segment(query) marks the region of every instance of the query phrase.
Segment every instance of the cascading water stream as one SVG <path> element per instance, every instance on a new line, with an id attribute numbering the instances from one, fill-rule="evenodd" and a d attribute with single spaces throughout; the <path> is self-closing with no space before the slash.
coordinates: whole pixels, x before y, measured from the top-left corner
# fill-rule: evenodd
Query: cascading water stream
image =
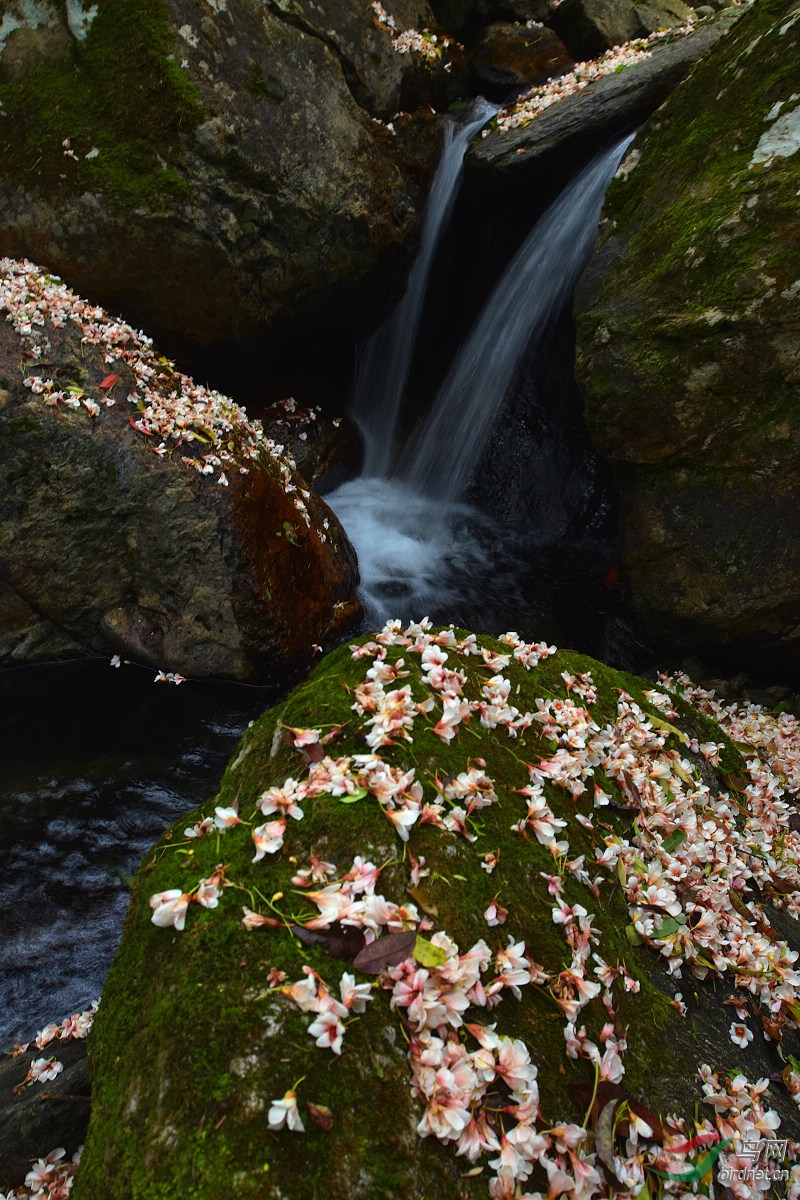
<path id="1" fill-rule="evenodd" d="M 392 464 L 397 424 L 405 390 L 434 254 L 452 209 L 461 179 L 465 152 L 476 132 L 499 110 L 480 96 L 471 106 L 464 119 L 457 124 L 451 121 L 446 124 L 442 153 L 423 216 L 419 250 L 410 272 L 406 292 L 390 317 L 360 348 L 350 411 L 364 442 L 363 476 L 385 478 Z"/>
<path id="2" fill-rule="evenodd" d="M 399 477 L 410 489 L 447 506 L 463 495 L 487 436 L 524 357 L 530 360 L 551 324 L 569 301 L 594 244 L 604 194 L 630 141 L 632 136 L 597 156 L 560 194 L 531 232 L 500 279 L 448 375 L 422 427 L 404 451 Z"/>
<path id="3" fill-rule="evenodd" d="M 395 431 L 414 338 L 405 336 L 407 313 L 395 310 L 404 329 L 391 333 L 392 318 L 379 333 L 398 355 L 409 355 L 400 367 L 394 358 L 381 360 L 385 373 L 398 371 L 403 385 L 387 407 L 383 388 L 375 385 L 368 422 L 364 417 L 369 396 L 359 389 L 359 428 L 369 427 L 363 476 L 341 486 L 326 497 L 357 550 L 361 575 L 360 595 L 369 622 L 427 614 L 470 624 L 479 610 L 500 609 L 516 587 L 513 540 L 479 512 L 461 501 L 494 421 L 520 367 L 531 358 L 551 324 L 568 302 L 593 246 L 604 193 L 630 141 L 630 137 L 596 157 L 548 209 L 507 268 L 469 336 L 421 428 L 402 455 L 400 470 L 391 475 Z M 370 372 L 380 369 L 377 342 L 372 340 Z M 414 330 L 415 335 L 424 296 L 418 296 Z M 423 278 L 427 278 L 434 247 L 425 247 L 429 256 Z"/>

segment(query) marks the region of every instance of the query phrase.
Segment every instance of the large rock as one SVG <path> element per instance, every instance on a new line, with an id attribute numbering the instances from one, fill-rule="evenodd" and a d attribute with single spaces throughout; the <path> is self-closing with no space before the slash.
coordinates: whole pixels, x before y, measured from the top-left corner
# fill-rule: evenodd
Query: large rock
<path id="1" fill-rule="evenodd" d="M 358 616 L 355 555 L 333 514 L 305 484 L 291 461 L 233 401 L 194 384 L 153 351 L 146 338 L 80 299 L 32 265 L 3 260 L 0 279 L 0 431 L 0 661 L 2 665 L 113 652 L 180 674 L 265 681 L 309 664 L 316 644 L 335 636 Z"/>
<path id="2" fill-rule="evenodd" d="M 389 28 L 379 22 L 368 0 L 270 3 L 253 0 L 102 0 L 94 5 L 10 0 L 0 27 L 0 133 L 4 147 L 0 172 L 0 253 L 46 262 L 80 291 L 148 326 L 197 344 L 242 336 L 278 318 L 320 310 L 334 311 L 343 325 L 366 307 L 367 281 L 385 273 L 416 229 L 426 174 L 405 164 L 402 135 L 394 136 L 384 123 L 400 108 L 404 77 L 412 72 L 418 92 L 418 55 L 396 53 Z M 420 29 L 433 20 L 424 0 L 401 0 L 393 6 L 397 33 L 410 26 Z"/>
<path id="3" fill-rule="evenodd" d="M 798 889 L 797 720 L 765 714 L 723 715 L 739 751 L 712 718 L 691 707 L 688 699 L 570 652 L 520 642 L 392 623 L 371 641 L 335 651 L 293 695 L 249 728 L 216 796 L 174 826 L 146 859 L 135 886 L 123 938 L 89 1042 L 94 1112 L 74 1194 L 77 1200 L 177 1196 L 349 1200 L 539 1196 L 640 1195 L 646 1164 L 682 1175 L 687 1156 L 659 1148 L 694 1136 L 697 1104 L 708 1136 L 796 1130 L 796 1112 L 777 1050 L 797 1056 L 800 979 L 784 936 L 797 937 Z M 616 1100 L 643 1101 L 638 1144 L 613 1135 Z M 656 1118 L 675 1110 L 685 1122 L 667 1134 Z M 365 960 L 356 957 L 365 930 L 378 935 Z M 758 1096 L 752 1086 L 766 1075 L 769 1091 Z M 722 1003 L 735 985 L 738 1010 Z"/>
<path id="4" fill-rule="evenodd" d="M 524 119 L 505 130 L 495 129 L 473 145 L 466 158 L 467 186 L 497 187 L 496 172 L 502 173 L 506 186 L 515 179 L 520 190 L 529 191 L 533 179 L 540 189 L 542 175 L 571 165 L 575 170 L 601 145 L 631 132 L 649 117 L 738 19 L 741 9 L 729 10 L 703 23 L 686 36 L 652 46 L 650 57 L 593 80 L 554 103 L 532 119 Z"/>
<path id="5" fill-rule="evenodd" d="M 86 1043 L 82 1040 L 59 1041 L 5 1055 L 0 1062 L 0 1187 L 7 1188 L 20 1185 L 36 1159 L 44 1157 L 57 1147 L 70 1147 L 70 1154 L 84 1142 L 89 1119 L 91 1098 L 86 1055 Z M 43 1059 L 60 1063 L 62 1068 L 54 1078 L 24 1084 L 35 1061 L 41 1067 Z"/>
<path id="6" fill-rule="evenodd" d="M 619 487 L 622 553 L 636 618 L 660 645 L 785 673 L 800 667 L 800 528 L 796 516 L 800 493 L 800 467 L 796 452 L 800 426 L 800 287 L 797 264 L 800 247 L 800 111 L 797 98 L 800 26 L 791 4 L 771 0 L 753 8 L 645 128 L 608 193 L 600 242 L 578 298 L 578 369 L 595 443 L 613 465 Z"/>
<path id="7" fill-rule="evenodd" d="M 505 100 L 510 93 L 517 93 L 564 73 L 573 63 L 564 45 L 552 30 L 541 24 L 526 26 L 504 22 L 496 22 L 488 27 L 470 52 L 469 63 L 477 91 L 491 99 Z"/>
<path id="8" fill-rule="evenodd" d="M 517 22 L 542 21 L 549 24 L 549 18 L 557 5 L 557 0 L 432 0 L 431 7 L 438 22 L 446 29 L 467 40 L 477 37 L 482 29 L 496 22 Z"/>

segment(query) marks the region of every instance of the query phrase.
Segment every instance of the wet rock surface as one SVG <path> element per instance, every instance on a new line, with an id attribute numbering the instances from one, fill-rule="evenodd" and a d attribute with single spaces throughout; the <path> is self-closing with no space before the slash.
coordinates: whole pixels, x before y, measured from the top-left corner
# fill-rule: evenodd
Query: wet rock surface
<path id="1" fill-rule="evenodd" d="M 468 55 L 474 89 L 490 99 L 505 100 L 509 94 L 517 93 L 562 73 L 573 64 L 565 45 L 554 31 L 541 24 L 530 27 L 499 22 L 488 26 Z"/>
<path id="2" fill-rule="evenodd" d="M 58 1042 L 42 1049 L 30 1048 L 22 1054 L 12 1057 L 8 1054 L 0 1059 L 0 1187 L 7 1188 L 21 1185 L 33 1162 L 43 1157 L 56 1147 L 70 1147 L 70 1153 L 84 1142 L 90 1115 L 91 1096 L 85 1041 Z M 54 1059 L 62 1064 L 63 1070 L 51 1081 L 35 1083 L 15 1093 L 28 1073 L 31 1063 L 42 1058 Z"/>
<path id="3" fill-rule="evenodd" d="M 357 576 L 354 555 L 336 519 L 278 451 L 250 454 L 246 419 L 234 403 L 199 389 L 141 343 L 134 356 L 135 334 L 84 303 L 82 320 L 43 317 L 38 336 L 18 333 L 9 320 L 0 325 L 0 466 L 3 518 L 0 536 L 0 662 L 5 665 L 114 652 L 174 673 L 266 682 L 313 660 L 313 644 L 335 637 L 360 612 L 352 594 Z M 6 265 L 6 269 L 45 294 L 62 294 L 33 269 Z M 187 424 L 177 438 L 160 436 L 153 406 Z M 146 378 L 150 409 L 140 389 Z M 89 345 L 90 329 L 104 331 Z"/>

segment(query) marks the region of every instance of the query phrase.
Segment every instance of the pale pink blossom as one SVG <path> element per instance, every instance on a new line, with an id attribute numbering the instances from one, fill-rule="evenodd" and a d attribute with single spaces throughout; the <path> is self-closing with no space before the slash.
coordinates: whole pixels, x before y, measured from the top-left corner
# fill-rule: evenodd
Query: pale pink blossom
<path id="1" fill-rule="evenodd" d="M 286 823 L 285 817 L 280 819 L 262 824 L 252 831 L 252 839 L 257 849 L 252 861 L 256 862 L 261 860 L 266 854 L 274 854 L 283 846 Z"/>
<path id="2" fill-rule="evenodd" d="M 284 1124 L 291 1130 L 298 1132 L 304 1132 L 304 1126 L 298 1110 L 295 1090 L 291 1089 L 284 1094 L 283 1099 L 272 1101 L 268 1114 L 268 1124 L 270 1128 L 276 1130 L 282 1128 Z"/>
<path id="3" fill-rule="evenodd" d="M 177 889 L 170 889 L 150 896 L 150 905 L 153 910 L 151 922 L 160 927 L 168 927 L 172 926 L 180 932 L 184 929 L 186 913 L 192 896 Z"/>

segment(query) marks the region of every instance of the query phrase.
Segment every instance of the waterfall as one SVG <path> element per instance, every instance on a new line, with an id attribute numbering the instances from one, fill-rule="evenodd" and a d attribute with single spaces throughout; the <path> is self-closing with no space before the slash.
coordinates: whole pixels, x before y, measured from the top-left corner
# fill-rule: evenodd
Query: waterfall
<path id="1" fill-rule="evenodd" d="M 472 138 L 499 108 L 480 97 L 471 105 L 462 122 L 446 122 L 443 150 L 423 215 L 419 250 L 409 275 L 406 292 L 389 319 L 360 347 L 350 411 L 364 442 L 363 476 L 384 478 L 391 468 L 398 419 L 408 376 L 434 254 L 454 202 L 463 171 L 463 159 Z"/>
<path id="2" fill-rule="evenodd" d="M 604 194 L 631 139 L 627 138 L 599 155 L 571 182 L 544 214 L 504 272 L 451 369 L 421 429 L 404 452 L 400 477 L 414 493 L 421 493 L 446 505 L 458 499 L 470 481 L 472 470 L 503 401 L 524 358 L 530 360 L 552 322 L 568 303 L 594 244 Z"/>
<path id="3" fill-rule="evenodd" d="M 369 622 L 438 612 L 442 619 L 474 623 L 474 613 L 499 611 L 519 586 L 513 535 L 459 499 L 467 488 L 484 443 L 519 368 L 532 357 L 551 324 L 567 304 L 593 246 L 604 193 L 632 137 L 597 156 L 547 210 L 510 263 L 468 337 L 423 424 L 404 451 L 399 470 L 391 476 L 395 432 L 435 242 L 450 203 L 442 184 L 434 218 L 433 190 L 419 257 L 412 271 L 407 292 L 394 316 L 372 337 L 359 369 L 355 416 L 365 440 L 366 457 L 362 477 L 344 484 L 326 497 L 357 550 L 361 576 L 360 596 Z M 460 165 L 453 156 L 446 168 L 457 182 Z M 456 135 L 451 134 L 448 146 L 452 150 Z"/>

